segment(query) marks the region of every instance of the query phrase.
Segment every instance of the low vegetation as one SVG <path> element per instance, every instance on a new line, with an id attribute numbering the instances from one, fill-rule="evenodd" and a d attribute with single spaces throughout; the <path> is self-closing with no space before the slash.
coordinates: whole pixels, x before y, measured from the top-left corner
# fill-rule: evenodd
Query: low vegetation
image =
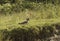
<path id="1" fill-rule="evenodd" d="M 56 33 L 56 35 L 60 35 L 60 1 L 58 0 L 0 0 L 0 41 L 39 41 L 37 40 L 41 41 L 39 40 L 43 41 L 45 39 L 55 35 Z M 28 20 L 27 24 L 18 24 L 22 22 L 23 22 L 28 18 L 29 18 L 29 22 Z"/>

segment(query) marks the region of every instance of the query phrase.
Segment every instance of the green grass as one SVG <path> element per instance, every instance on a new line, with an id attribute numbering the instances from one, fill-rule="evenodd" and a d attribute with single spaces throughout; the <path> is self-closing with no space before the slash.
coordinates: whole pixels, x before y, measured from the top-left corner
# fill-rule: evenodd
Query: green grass
<path id="1" fill-rule="evenodd" d="M 18 16 L 21 14 L 13 14 L 12 16 L 6 15 L 8 16 L 1 16 L 0 19 L 1 19 L 0 22 L 0 29 L 5 29 L 9 27 L 11 28 L 14 27 L 18 27 L 23 25 L 21 25 L 17 24 L 25 20 L 26 18 L 26 17 L 22 15 L 22 17 Z M 43 25 L 47 23 L 47 24 L 58 23 L 60 22 L 60 19 L 58 18 L 45 19 L 43 19 L 37 18 L 39 19 L 34 18 L 30 18 L 29 23 L 24 25 L 25 26 L 34 26 L 39 25 Z"/>
<path id="2" fill-rule="evenodd" d="M 14 27 L 18 27 L 23 25 L 21 25 L 17 24 L 23 21 L 28 17 L 30 18 L 29 23 L 24 25 L 25 26 L 32 26 L 39 25 L 43 25 L 47 23 L 48 24 L 56 23 L 60 22 L 60 11 L 59 13 L 60 9 L 60 6 L 59 5 L 47 4 L 48 5 L 44 4 L 46 5 L 42 4 L 41 5 L 39 8 L 39 10 L 34 9 L 36 10 L 30 10 L 26 9 L 25 11 L 18 13 L 9 14 L 3 15 L 5 14 L 0 14 L 0 29 L 6 29 L 7 27 L 7 30 L 9 26 L 9 28 Z M 31 13 L 31 17 L 30 15 L 27 16 L 28 13 L 29 15 Z"/>
<path id="3" fill-rule="evenodd" d="M 4 36 L 4 33 L 7 34 L 7 33 L 10 33 L 8 34 L 9 37 L 9 34 L 11 34 L 11 36 L 13 37 L 12 40 L 15 39 L 15 36 L 17 36 L 18 38 L 20 38 L 25 35 L 26 33 L 25 31 L 30 32 L 27 34 L 30 35 L 32 39 L 32 37 L 34 37 L 34 35 L 35 35 L 34 30 L 36 32 L 36 35 L 37 35 L 37 32 L 40 37 L 40 34 L 42 34 L 42 36 L 46 34 L 47 35 L 50 36 L 50 30 L 52 29 L 52 31 L 56 30 L 54 28 L 55 26 L 51 26 L 51 24 L 56 24 L 56 23 L 60 23 L 60 5 L 53 5 L 53 4 L 48 4 L 46 5 L 46 4 L 41 4 L 40 6 L 38 6 L 38 8 L 35 8 L 35 10 L 29 10 L 29 9 L 27 9 L 24 11 L 19 13 L 13 13 L 13 14 L 9 14 L 7 13 L 7 14 L 0 14 L 0 30 L 3 30 L 3 31 L 1 31 L 1 34 L 0 34 L 0 39 L 2 41 L 3 38 L 6 37 L 6 35 Z M 23 25 L 20 25 L 18 23 L 20 23 L 23 22 L 24 20 L 26 20 L 27 17 L 29 17 L 30 19 L 28 23 Z M 33 33 L 32 36 L 30 35 L 31 33 L 30 31 L 32 31 L 32 33 Z M 22 36 L 21 37 L 17 35 L 19 35 L 22 33 Z M 45 33 L 43 28 L 45 28 L 46 27 L 47 29 L 45 29 Z M 27 38 L 29 39 L 30 37 L 28 35 Z M 42 29 L 40 27 L 43 26 Z M 17 29 L 14 29 L 14 28 L 17 28 Z M 7 30 L 10 30 L 10 31 L 7 31 Z M 31 14 L 31 16 L 29 14 Z M 45 26 L 47 24 L 47 26 Z M 13 29 L 12 31 L 11 29 Z M 6 33 L 4 31 L 6 31 Z M 51 32 L 52 34 L 53 32 Z M 17 33 L 16 35 L 15 33 Z M 7 41 L 9 41 L 8 39 Z M 37 10 L 37 9 L 39 9 Z M 27 15 L 29 15 L 27 16 Z M 59 25 L 57 24 L 57 25 Z M 20 27 L 20 29 L 19 28 Z M 30 27 L 28 28 L 28 27 Z M 49 29 L 49 28 L 51 28 Z M 20 31 L 22 31 L 20 32 Z M 25 34 L 24 33 L 25 32 Z M 24 38 L 26 38 L 24 37 Z M 50 25 L 50 26 L 49 26 Z M 60 26 L 59 26 L 60 27 Z M 26 27 L 27 27 L 27 28 Z M 5 30 L 4 30 L 5 29 Z M 7 30 L 6 29 L 7 29 Z M 49 30 L 49 31 L 48 30 Z M 19 33 L 18 32 L 19 32 Z M 38 37 L 38 36 L 37 36 Z"/>

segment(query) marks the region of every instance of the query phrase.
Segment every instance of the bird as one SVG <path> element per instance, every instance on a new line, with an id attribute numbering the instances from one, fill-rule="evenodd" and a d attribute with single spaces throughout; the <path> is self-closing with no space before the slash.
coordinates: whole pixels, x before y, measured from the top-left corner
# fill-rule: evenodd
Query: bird
<path id="1" fill-rule="evenodd" d="M 29 20 L 29 18 L 26 19 L 26 20 L 20 23 L 17 24 L 27 24 Z"/>

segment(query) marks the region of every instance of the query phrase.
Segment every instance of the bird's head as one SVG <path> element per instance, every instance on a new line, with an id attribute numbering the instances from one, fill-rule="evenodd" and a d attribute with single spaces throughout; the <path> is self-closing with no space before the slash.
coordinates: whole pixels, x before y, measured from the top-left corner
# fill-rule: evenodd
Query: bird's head
<path id="1" fill-rule="evenodd" d="M 29 18 L 25 19 L 28 21 L 29 21 Z"/>

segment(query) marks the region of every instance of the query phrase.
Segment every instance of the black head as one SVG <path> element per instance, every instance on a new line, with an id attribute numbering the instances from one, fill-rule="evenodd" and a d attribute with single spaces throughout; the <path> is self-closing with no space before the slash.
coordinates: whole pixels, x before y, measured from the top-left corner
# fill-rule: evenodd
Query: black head
<path id="1" fill-rule="evenodd" d="M 29 18 L 25 19 L 28 20 L 29 20 Z"/>

